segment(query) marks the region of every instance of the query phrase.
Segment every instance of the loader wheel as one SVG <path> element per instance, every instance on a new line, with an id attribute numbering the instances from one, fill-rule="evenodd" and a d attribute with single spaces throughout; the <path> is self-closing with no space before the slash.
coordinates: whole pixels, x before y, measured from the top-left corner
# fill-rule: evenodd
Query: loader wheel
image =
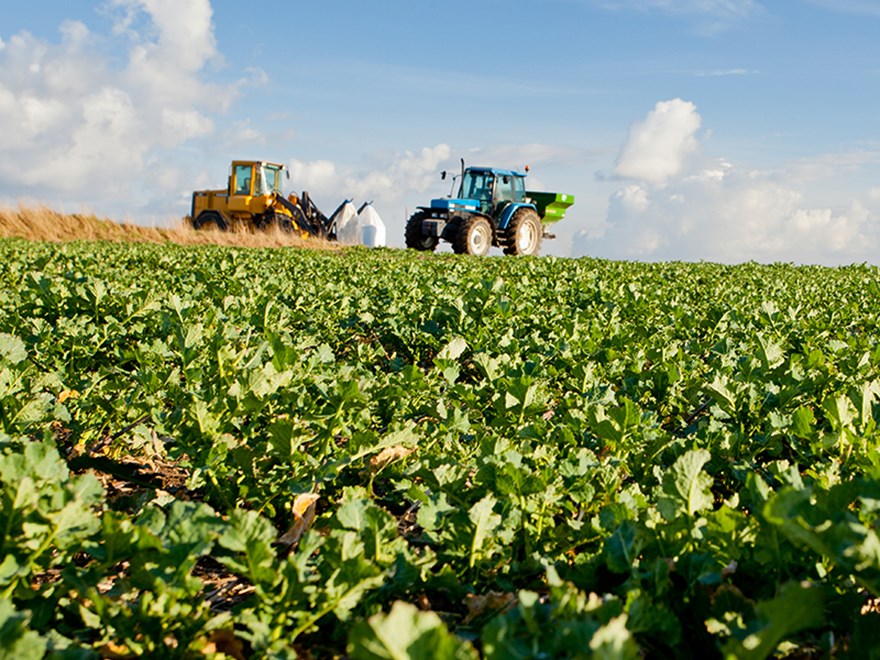
<path id="1" fill-rule="evenodd" d="M 436 247 L 439 239 L 435 236 L 424 235 L 422 232 L 423 221 L 425 216 L 424 212 L 417 212 L 411 216 L 407 222 L 405 230 L 405 241 L 406 247 L 422 251 L 433 251 Z"/>
<path id="2" fill-rule="evenodd" d="M 193 222 L 192 225 L 195 230 L 199 230 L 209 228 L 213 224 L 219 231 L 227 231 L 229 228 L 227 222 L 219 212 L 215 211 L 202 211 Z"/>
<path id="3" fill-rule="evenodd" d="M 482 216 L 475 215 L 463 220 L 453 241 L 453 248 L 456 253 L 483 256 L 487 254 L 493 243 L 493 232 L 492 227 L 488 219 Z"/>
<path id="4" fill-rule="evenodd" d="M 267 227 L 276 227 L 284 232 L 292 232 L 294 228 L 291 217 L 280 213 L 275 213 L 267 224 Z"/>
<path id="5" fill-rule="evenodd" d="M 506 231 L 506 245 L 503 253 L 510 255 L 537 255 L 540 249 L 543 230 L 540 220 L 535 210 L 528 208 L 520 208 L 513 215 Z"/>

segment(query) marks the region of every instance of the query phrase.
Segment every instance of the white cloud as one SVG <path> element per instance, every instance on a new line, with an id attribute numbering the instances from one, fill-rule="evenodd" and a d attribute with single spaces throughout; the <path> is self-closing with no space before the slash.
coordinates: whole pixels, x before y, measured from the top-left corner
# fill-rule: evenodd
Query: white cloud
<path id="1" fill-rule="evenodd" d="M 680 99 L 658 102 L 652 111 L 642 120 L 632 125 L 627 141 L 620 152 L 614 172 L 615 176 L 660 184 L 682 172 L 686 159 L 699 151 L 699 144 L 695 136 L 701 125 L 701 118 L 694 104 Z"/>
<path id="2" fill-rule="evenodd" d="M 399 155 L 391 165 L 389 175 L 392 180 L 399 183 L 404 189 L 419 192 L 424 192 L 436 181 L 441 164 L 448 161 L 451 156 L 451 147 L 446 144 L 439 144 L 433 147 L 425 147 L 416 153 L 406 151 Z"/>
<path id="3" fill-rule="evenodd" d="M 447 144 L 439 144 L 433 147 L 425 147 L 417 152 L 405 151 L 385 156 L 373 169 L 361 170 L 350 167 L 339 169 L 333 162 L 325 160 L 306 162 L 292 159 L 289 164 L 291 182 L 295 188 L 304 188 L 317 195 L 344 194 L 357 201 L 380 200 L 387 203 L 399 201 L 411 192 L 424 193 L 432 183 L 437 181 L 441 165 L 450 159 L 451 149 Z"/>
<path id="4" fill-rule="evenodd" d="M 288 163 L 291 179 L 288 188 L 297 193 L 306 189 L 321 210 L 329 214 L 344 199 L 350 199 L 357 205 L 366 202 L 373 202 L 387 226 L 389 245 L 402 245 L 406 210 L 412 211 L 418 204 L 427 204 L 431 197 L 441 196 L 439 172 L 444 169 L 451 169 L 451 147 L 445 143 L 412 151 L 408 150 L 375 156 L 375 166 L 365 169 L 336 164 L 328 160 L 303 161 L 292 160 Z"/>
<path id="5" fill-rule="evenodd" d="M 863 148 L 844 153 L 822 155 L 785 164 L 768 171 L 739 166 L 725 159 L 700 159 L 697 134 L 701 119 L 693 105 L 679 100 L 659 103 L 647 117 L 633 125 L 614 174 L 635 180 L 610 194 L 604 225 L 576 235 L 572 253 L 614 258 L 650 260 L 703 260 L 734 263 L 752 260 L 763 262 L 786 261 L 832 265 L 866 261 L 875 263 L 880 241 L 880 187 L 862 191 L 866 202 L 854 199 L 844 208 L 821 203 L 820 184 L 828 186 L 835 176 L 849 178 L 862 167 L 877 164 L 880 153 Z M 839 191 L 831 184 L 831 198 L 839 199 Z"/>
<path id="6" fill-rule="evenodd" d="M 162 152 L 211 133 L 215 127 L 210 115 L 218 110 L 216 98 L 228 103 L 235 97 L 235 86 L 221 88 L 206 81 L 206 64 L 219 58 L 213 34 L 212 12 L 210 0 L 192 0 L 183 4 L 173 0 L 111 0 L 106 7 L 116 19 L 114 35 L 94 33 L 81 21 L 67 21 L 59 27 L 60 41 L 52 42 L 23 31 L 11 36 L 0 51 L 0 147 L 5 154 L 0 164 L 0 196 L 33 197 L 107 206 L 116 200 L 133 203 L 141 188 L 141 197 L 148 200 L 151 186 L 168 182 L 168 175 L 154 170 L 162 160 Z M 121 63 L 106 54 L 120 50 L 127 55 Z"/>
<path id="7" fill-rule="evenodd" d="M 647 190 L 637 185 L 633 184 L 615 192 L 612 196 L 612 203 L 619 204 L 623 211 L 627 213 L 640 213 L 648 209 L 650 203 Z"/>
<path id="8" fill-rule="evenodd" d="M 337 173 L 335 164 L 327 160 L 319 160 L 308 162 L 296 160 L 291 160 L 288 165 L 292 185 L 297 192 L 305 190 L 313 194 L 321 195 L 335 191 L 341 179 Z"/>

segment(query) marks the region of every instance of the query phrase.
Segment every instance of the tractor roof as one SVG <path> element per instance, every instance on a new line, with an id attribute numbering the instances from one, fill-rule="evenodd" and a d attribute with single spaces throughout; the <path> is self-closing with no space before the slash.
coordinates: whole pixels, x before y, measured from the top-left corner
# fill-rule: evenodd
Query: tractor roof
<path id="1" fill-rule="evenodd" d="M 525 177 L 526 173 L 510 170 L 487 167 L 469 166 L 466 171 L 485 173 L 486 172 L 503 176 L 514 176 Z"/>

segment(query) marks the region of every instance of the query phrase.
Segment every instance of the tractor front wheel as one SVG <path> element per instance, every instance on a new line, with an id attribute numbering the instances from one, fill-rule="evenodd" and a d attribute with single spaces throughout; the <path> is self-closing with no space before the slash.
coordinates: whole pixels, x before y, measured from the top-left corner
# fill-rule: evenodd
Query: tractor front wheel
<path id="1" fill-rule="evenodd" d="M 543 231 L 541 223 L 536 211 L 530 208 L 520 208 L 513 215 L 508 226 L 506 234 L 506 245 L 504 251 L 506 255 L 537 255 L 540 249 Z"/>
<path id="2" fill-rule="evenodd" d="M 436 247 L 439 239 L 435 236 L 426 235 L 422 233 L 422 228 L 425 215 L 423 212 L 416 212 L 411 216 L 407 222 L 405 230 L 405 241 L 406 247 L 422 251 L 433 251 Z"/>
<path id="3" fill-rule="evenodd" d="M 482 216 L 472 216 L 462 221 L 453 242 L 453 248 L 456 253 L 483 256 L 487 254 L 493 243 L 493 232 L 492 227 L 488 219 Z"/>
<path id="4" fill-rule="evenodd" d="M 192 223 L 192 225 L 195 230 L 199 230 L 207 228 L 213 224 L 219 231 L 227 231 L 229 228 L 228 224 L 221 214 L 216 211 L 202 211 Z"/>

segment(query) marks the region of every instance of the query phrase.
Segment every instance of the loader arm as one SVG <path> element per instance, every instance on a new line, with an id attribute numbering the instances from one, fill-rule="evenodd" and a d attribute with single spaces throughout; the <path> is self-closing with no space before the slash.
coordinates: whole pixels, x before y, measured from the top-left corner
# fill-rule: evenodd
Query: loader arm
<path id="1" fill-rule="evenodd" d="M 281 206 L 290 212 L 296 224 L 304 231 L 313 236 L 324 238 L 328 238 L 328 219 L 317 208 L 305 192 L 302 199 L 303 205 L 296 204 L 287 199 L 282 194 L 275 193 L 275 201 Z"/>

